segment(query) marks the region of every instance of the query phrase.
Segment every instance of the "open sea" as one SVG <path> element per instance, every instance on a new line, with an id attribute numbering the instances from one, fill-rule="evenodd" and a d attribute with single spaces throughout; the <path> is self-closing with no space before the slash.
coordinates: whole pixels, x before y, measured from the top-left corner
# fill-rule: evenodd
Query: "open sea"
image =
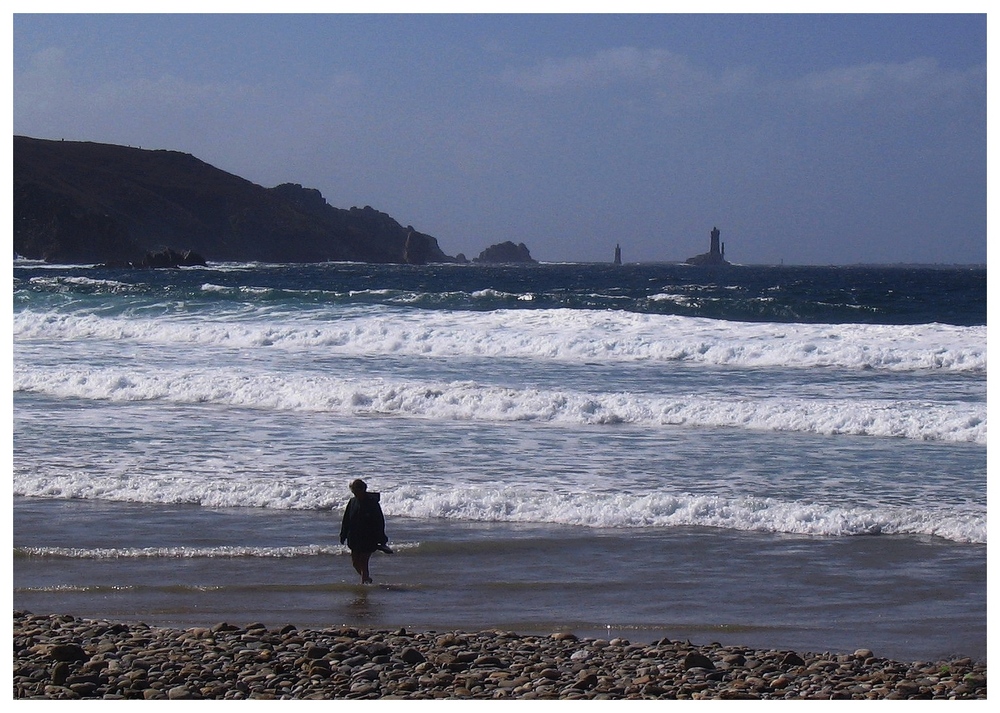
<path id="1" fill-rule="evenodd" d="M 177 626 L 262 622 L 269 626 L 508 630 L 524 634 L 565 631 L 642 643 L 669 638 L 817 652 L 871 648 L 877 656 L 924 662 L 959 655 L 987 659 L 987 351 L 986 268 L 784 267 L 577 264 L 392 266 L 359 264 L 212 264 L 207 268 L 150 271 L 48 265 L 16 259 L 13 269 L 13 604 L 15 609 Z M 337 535 L 350 481 L 359 476 L 380 493 L 394 555 L 375 554 L 372 586 L 361 586 Z"/>

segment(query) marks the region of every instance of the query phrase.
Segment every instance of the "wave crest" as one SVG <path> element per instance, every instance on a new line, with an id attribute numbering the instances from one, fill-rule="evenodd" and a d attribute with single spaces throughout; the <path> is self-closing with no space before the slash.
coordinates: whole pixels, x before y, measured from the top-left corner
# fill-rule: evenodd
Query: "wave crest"
<path id="1" fill-rule="evenodd" d="M 218 404 L 232 407 L 321 412 L 349 415 L 385 415 L 442 420 L 503 422 L 534 421 L 560 424 L 721 427 L 836 435 L 859 435 L 986 444 L 987 420 L 985 404 L 964 402 L 932 403 L 917 400 L 809 399 L 782 397 L 752 399 L 711 397 L 698 394 L 654 395 L 609 392 L 600 393 L 491 386 L 469 381 L 435 382 L 374 379 L 346 380 L 321 374 L 234 373 L 230 368 L 136 372 L 110 367 L 14 368 L 13 390 L 57 397 L 117 401 L 162 401 L 179 404 Z"/>
<path id="2" fill-rule="evenodd" d="M 404 355 L 443 357 L 497 357 L 583 363 L 592 362 L 655 361 L 747 368 L 831 368 L 909 371 L 929 369 L 986 374 L 986 328 L 939 325 L 892 326 L 882 325 L 822 325 L 730 322 L 700 318 L 560 309 L 527 311 L 499 310 L 493 312 L 377 311 L 355 308 L 338 313 L 334 320 L 321 313 L 302 313 L 275 321 L 269 312 L 248 317 L 237 311 L 212 317 L 185 315 L 150 318 L 23 311 L 14 314 L 14 342 L 25 340 L 122 340 L 151 345 L 183 345 L 234 350 L 262 348 L 355 356 Z"/>

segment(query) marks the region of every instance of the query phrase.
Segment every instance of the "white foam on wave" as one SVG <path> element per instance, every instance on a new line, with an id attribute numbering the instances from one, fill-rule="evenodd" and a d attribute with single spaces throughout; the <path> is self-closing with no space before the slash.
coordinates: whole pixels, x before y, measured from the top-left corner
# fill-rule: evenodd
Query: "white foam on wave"
<path id="1" fill-rule="evenodd" d="M 524 488 L 465 486 L 438 489 L 404 486 L 382 490 L 381 504 L 386 516 L 478 522 L 559 524 L 595 528 L 663 528 L 697 526 L 734 530 L 834 537 L 883 534 L 928 535 L 965 543 L 987 543 L 986 509 L 968 511 L 912 505 L 851 506 L 838 503 L 789 502 L 770 498 L 663 492 L 633 493 L 531 491 Z M 109 501 L 173 504 L 197 504 L 208 507 L 264 507 L 276 509 L 319 510 L 340 509 L 342 501 L 330 499 L 329 489 L 322 484 L 294 484 L 255 477 L 232 479 L 187 479 L 169 474 L 139 478 L 67 471 L 61 474 L 16 473 L 13 494 L 22 496 L 97 499 Z M 143 556 L 263 556 L 274 557 L 340 553 L 340 548 L 313 545 L 287 548 L 211 548 L 211 552 L 201 552 L 196 548 L 134 548 L 115 556 L 114 552 L 77 553 L 72 547 L 46 553 L 53 555 L 80 557 Z"/>
<path id="2" fill-rule="evenodd" d="M 63 285 L 81 286 L 101 288 L 114 292 L 130 292 L 135 290 L 135 285 L 115 280 L 95 278 L 84 276 L 59 276 L 33 277 L 28 281 L 32 284 L 58 290 Z"/>
<path id="3" fill-rule="evenodd" d="M 273 288 L 246 286 L 233 287 L 213 284 L 211 283 L 205 283 L 201 288 L 203 292 L 214 293 L 240 295 L 264 295 L 281 291 Z"/>
<path id="4" fill-rule="evenodd" d="M 47 557 L 77 559 L 136 559 L 159 558 L 181 559 L 190 558 L 229 558 L 246 557 L 269 558 L 286 558 L 327 555 L 341 555 L 348 551 L 345 546 L 331 546 L 311 544 L 295 546 L 224 546 L 202 547 L 81 548 L 67 547 L 27 547 L 15 549 L 15 554 L 30 557 Z"/>
<path id="5" fill-rule="evenodd" d="M 910 400 L 869 400 L 853 398 L 724 398 L 695 394 L 654 395 L 613 392 L 597 393 L 563 390 L 521 389 L 483 385 L 470 381 L 439 382 L 372 379 L 347 379 L 321 373 L 239 372 L 227 367 L 137 371 L 113 367 L 68 366 L 27 368 L 15 364 L 13 390 L 57 397 L 131 402 L 156 400 L 179 404 L 216 404 L 234 407 L 321 412 L 349 415 L 399 416 L 442 420 L 503 422 L 526 421 L 584 425 L 631 424 L 654 427 L 667 426 L 723 427 L 836 435 L 855 435 L 980 443 L 986 443 L 987 419 L 985 403 L 956 402 L 938 403 Z"/>
<path id="6" fill-rule="evenodd" d="M 643 495 L 625 494 L 594 494 L 524 493 L 520 490 L 473 488 L 442 494 L 430 493 L 423 489 L 403 488 L 391 493 L 383 492 L 383 506 L 387 514 L 493 522 L 543 522 L 600 528 L 654 528 L 688 526 L 704 526 L 746 531 L 771 532 L 819 536 L 846 536 L 884 534 L 932 535 L 961 542 L 986 543 L 986 513 L 979 516 L 949 511 L 938 512 L 910 507 L 843 507 L 812 503 L 787 502 L 766 498 L 653 493 Z"/>
<path id="7" fill-rule="evenodd" d="M 364 356 L 395 355 L 501 357 L 572 362 L 657 361 L 753 368 L 808 368 L 823 367 L 904 371 L 932 369 L 985 374 L 987 361 L 986 327 L 959 327 L 947 325 L 825 325 L 733 322 L 690 317 L 579 310 L 499 310 L 487 312 L 454 312 L 355 307 L 334 312 L 315 311 L 277 318 L 265 311 L 249 316 L 235 310 L 212 318 L 204 314 L 159 315 L 154 318 L 25 311 L 14 313 L 14 341 L 126 340 L 144 344 L 207 346 L 233 350 L 261 348 Z"/>

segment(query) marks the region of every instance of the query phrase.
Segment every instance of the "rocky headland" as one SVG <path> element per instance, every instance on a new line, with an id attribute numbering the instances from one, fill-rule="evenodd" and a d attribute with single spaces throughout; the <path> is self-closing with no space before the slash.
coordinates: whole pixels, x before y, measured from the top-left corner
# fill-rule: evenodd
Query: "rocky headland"
<path id="1" fill-rule="evenodd" d="M 218 169 L 186 153 L 87 142 L 57 141 L 15 136 L 13 147 L 13 248 L 16 256 L 59 263 L 147 266 L 151 257 L 171 252 L 212 261 L 310 262 L 341 261 L 418 264 L 461 261 L 444 254 L 434 237 L 420 232 L 370 207 L 342 209 L 329 205 L 319 191 L 290 183 L 268 189 Z"/>
<path id="2" fill-rule="evenodd" d="M 221 623 L 214 626 L 178 629 L 14 611 L 13 698 L 18 699 L 754 699 L 986 699 L 986 665 L 967 658 L 946 661 L 903 663 L 882 658 L 863 648 L 848 654 L 814 654 L 663 640 L 643 644 L 621 639 L 581 639 L 567 632 L 543 636 L 524 636 L 505 631 L 439 632 L 378 631 L 343 627 L 316 630 Z"/>

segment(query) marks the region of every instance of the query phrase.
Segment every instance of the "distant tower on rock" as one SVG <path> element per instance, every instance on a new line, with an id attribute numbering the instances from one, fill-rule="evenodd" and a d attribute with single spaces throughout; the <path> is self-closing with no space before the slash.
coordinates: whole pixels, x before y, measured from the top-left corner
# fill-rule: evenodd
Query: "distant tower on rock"
<path id="1" fill-rule="evenodd" d="M 724 253 L 724 245 L 720 243 L 720 230 L 714 226 L 710 234 L 711 238 L 709 252 L 698 255 L 688 259 L 685 263 L 693 265 L 704 266 L 728 265 L 729 263 L 725 260 Z"/>
<path id="2" fill-rule="evenodd" d="M 621 250 L 620 245 L 616 245 L 614 257 L 614 265 L 622 265 L 621 254 Z"/>

